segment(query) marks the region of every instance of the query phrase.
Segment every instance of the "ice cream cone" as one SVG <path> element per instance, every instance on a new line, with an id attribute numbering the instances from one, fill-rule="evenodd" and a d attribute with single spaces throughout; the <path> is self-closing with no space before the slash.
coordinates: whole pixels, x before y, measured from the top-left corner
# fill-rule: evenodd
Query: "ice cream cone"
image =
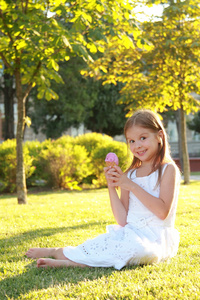
<path id="1" fill-rule="evenodd" d="M 106 161 L 106 165 L 107 167 L 111 166 L 112 167 L 117 165 L 115 164 L 117 163 L 113 162 Z"/>
<path id="2" fill-rule="evenodd" d="M 111 166 L 111 167 L 115 166 L 119 164 L 119 161 L 117 155 L 114 153 L 111 152 L 107 154 L 105 159 L 106 165 L 107 167 Z"/>

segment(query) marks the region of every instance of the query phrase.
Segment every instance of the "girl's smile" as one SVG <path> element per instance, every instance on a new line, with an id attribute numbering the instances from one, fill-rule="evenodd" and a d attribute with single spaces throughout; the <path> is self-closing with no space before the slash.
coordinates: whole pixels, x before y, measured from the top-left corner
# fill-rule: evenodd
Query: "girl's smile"
<path id="1" fill-rule="evenodd" d="M 145 151 L 137 152 L 139 156 L 142 156 L 146 153 L 146 149 Z"/>

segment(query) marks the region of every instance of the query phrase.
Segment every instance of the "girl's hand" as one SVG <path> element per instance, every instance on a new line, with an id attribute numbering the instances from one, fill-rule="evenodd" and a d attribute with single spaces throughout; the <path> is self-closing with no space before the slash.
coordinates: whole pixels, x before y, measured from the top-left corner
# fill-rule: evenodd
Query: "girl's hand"
<path id="1" fill-rule="evenodd" d="M 109 172 L 112 170 L 110 169 L 114 169 L 110 166 L 109 167 L 105 167 L 104 170 L 105 175 L 108 186 L 111 186 L 111 183 L 113 183 L 113 180 L 110 179 L 111 176 Z"/>
<path id="2" fill-rule="evenodd" d="M 106 169 L 106 178 L 109 186 L 118 187 L 118 186 L 122 188 L 123 189 L 129 190 L 129 183 L 130 179 L 128 179 L 126 174 L 124 173 L 123 172 L 119 166 L 115 166 L 111 168 L 109 166 L 107 171 Z"/>

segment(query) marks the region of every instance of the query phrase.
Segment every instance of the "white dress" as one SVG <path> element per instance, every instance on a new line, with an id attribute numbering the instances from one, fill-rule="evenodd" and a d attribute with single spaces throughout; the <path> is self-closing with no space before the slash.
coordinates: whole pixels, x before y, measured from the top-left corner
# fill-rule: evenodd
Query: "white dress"
<path id="1" fill-rule="evenodd" d="M 119 270 L 125 266 L 130 265 L 148 264 L 157 263 L 165 260 L 176 255 L 179 243 L 179 233 L 174 227 L 174 226 L 178 196 L 179 183 L 175 192 L 175 197 L 169 214 L 165 220 L 161 220 L 148 209 L 130 192 L 129 205 L 129 209 L 127 217 L 127 223 L 123 228 L 119 225 L 107 225 L 107 233 L 102 234 L 93 239 L 86 240 L 84 243 L 74 247 L 69 246 L 64 248 L 63 252 L 66 257 L 72 261 L 94 267 L 113 267 Z M 152 173 L 148 176 L 142 177 L 136 177 L 136 169 L 127 175 L 129 178 L 140 186 L 146 191 L 156 197 L 159 197 L 160 186 L 155 188 L 159 171 Z M 163 174 L 167 165 L 166 163 L 163 168 L 162 174 Z"/>

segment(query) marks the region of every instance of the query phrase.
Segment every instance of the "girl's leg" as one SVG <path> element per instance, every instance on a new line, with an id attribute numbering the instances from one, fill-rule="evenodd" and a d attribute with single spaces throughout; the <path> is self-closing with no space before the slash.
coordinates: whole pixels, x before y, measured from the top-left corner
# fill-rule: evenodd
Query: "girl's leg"
<path id="1" fill-rule="evenodd" d="M 38 258 L 37 265 L 38 268 L 41 267 L 45 268 L 49 266 L 50 267 L 87 267 L 87 265 L 77 263 L 70 260 L 64 256 L 63 252 L 63 248 L 32 248 L 28 250 L 26 254 L 28 258 Z M 39 258 L 41 257 L 54 257 L 54 259 L 46 258 Z"/>
<path id="2" fill-rule="evenodd" d="M 35 258 L 48 257 L 52 257 L 56 259 L 63 260 L 67 259 L 66 258 L 63 253 L 63 248 L 31 248 L 26 252 L 26 256 L 30 258 Z"/>
<path id="3" fill-rule="evenodd" d="M 77 263 L 70 260 L 65 257 L 65 260 L 59 259 L 42 258 L 38 259 L 37 263 L 37 267 L 40 268 L 40 267 L 44 268 L 51 267 L 89 267 L 86 265 Z"/>

